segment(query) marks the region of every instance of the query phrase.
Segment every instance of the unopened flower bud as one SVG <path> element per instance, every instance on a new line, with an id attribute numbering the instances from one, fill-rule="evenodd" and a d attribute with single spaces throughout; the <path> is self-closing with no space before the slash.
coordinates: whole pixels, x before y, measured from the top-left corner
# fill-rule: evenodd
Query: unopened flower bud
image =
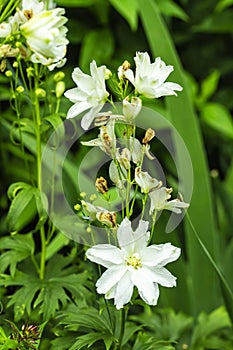
<path id="1" fill-rule="evenodd" d="M 26 69 L 27 74 L 28 78 L 35 76 L 34 75 L 34 68 L 32 67 L 30 67 Z"/>
<path id="2" fill-rule="evenodd" d="M 81 209 L 81 205 L 79 204 L 75 204 L 74 207 L 75 210 L 78 211 Z"/>
<path id="3" fill-rule="evenodd" d="M 58 72 L 54 75 L 53 80 L 56 82 L 62 81 L 65 77 L 65 73 L 61 71 Z"/>
<path id="4" fill-rule="evenodd" d="M 23 86 L 19 86 L 16 88 L 16 92 L 18 92 L 20 94 L 24 92 L 24 90 Z"/>
<path id="5" fill-rule="evenodd" d="M 35 93 L 38 98 L 42 98 L 42 99 L 46 97 L 46 91 L 45 90 L 41 88 L 37 88 L 35 92 Z"/>
<path id="6" fill-rule="evenodd" d="M 91 233 L 92 231 L 91 227 L 89 225 L 86 229 L 87 234 L 88 233 Z"/>
<path id="7" fill-rule="evenodd" d="M 107 68 L 106 68 L 104 73 L 104 77 L 106 81 L 107 80 L 112 76 L 112 72 Z"/>
<path id="8" fill-rule="evenodd" d="M 15 68 L 18 68 L 18 62 L 16 60 L 13 64 L 14 69 Z"/>
<path id="9" fill-rule="evenodd" d="M 10 78 L 10 76 L 11 78 L 13 74 L 12 73 L 10 70 L 7 70 L 5 73 L 6 77 Z"/>
<path id="10" fill-rule="evenodd" d="M 148 128 L 145 133 L 145 135 L 142 141 L 143 144 L 147 144 L 149 142 L 154 138 L 155 134 L 154 130 L 150 128 Z"/>
<path id="11" fill-rule="evenodd" d="M 86 196 L 86 192 L 81 192 L 80 195 L 81 198 L 85 198 Z"/>
<path id="12" fill-rule="evenodd" d="M 59 99 L 63 94 L 65 90 L 65 82 L 63 81 L 58 81 L 56 85 L 55 91 L 56 95 L 57 98 Z"/>
<path id="13" fill-rule="evenodd" d="M 107 182 L 105 178 L 101 176 L 100 178 L 97 178 L 95 184 L 97 191 L 103 194 L 107 193 L 108 189 L 108 187 Z"/>

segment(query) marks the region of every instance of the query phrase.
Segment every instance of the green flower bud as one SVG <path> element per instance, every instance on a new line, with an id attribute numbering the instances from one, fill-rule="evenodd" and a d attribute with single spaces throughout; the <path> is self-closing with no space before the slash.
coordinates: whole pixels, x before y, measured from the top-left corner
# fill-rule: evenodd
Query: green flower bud
<path id="1" fill-rule="evenodd" d="M 35 93 L 38 98 L 45 98 L 46 94 L 46 91 L 45 90 L 41 88 L 37 88 L 35 92 Z"/>
<path id="2" fill-rule="evenodd" d="M 65 76 L 64 72 L 60 71 L 56 73 L 53 78 L 55 82 L 58 82 L 64 79 L 65 77 Z"/>
<path id="3" fill-rule="evenodd" d="M 20 94 L 24 92 L 24 90 L 23 86 L 19 86 L 16 88 L 16 92 L 18 92 Z"/>
<path id="4" fill-rule="evenodd" d="M 65 82 L 63 81 L 58 81 L 56 85 L 55 94 L 56 92 L 56 97 L 59 99 L 63 94 L 65 90 Z"/>
<path id="5" fill-rule="evenodd" d="M 10 76 L 11 78 L 13 74 L 12 73 L 10 70 L 7 70 L 5 73 L 6 77 L 10 78 Z"/>
<path id="6" fill-rule="evenodd" d="M 14 69 L 15 68 L 18 68 L 18 62 L 16 60 L 13 64 Z"/>
<path id="7" fill-rule="evenodd" d="M 28 78 L 35 76 L 34 75 L 34 68 L 32 67 L 30 67 L 26 69 L 27 74 Z"/>

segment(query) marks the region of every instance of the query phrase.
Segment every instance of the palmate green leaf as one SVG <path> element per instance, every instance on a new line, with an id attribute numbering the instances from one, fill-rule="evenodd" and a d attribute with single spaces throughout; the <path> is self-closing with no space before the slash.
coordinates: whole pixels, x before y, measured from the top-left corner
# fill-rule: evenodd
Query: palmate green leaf
<path id="1" fill-rule="evenodd" d="M 77 331 L 75 334 L 75 341 L 72 346 L 68 350 L 75 349 L 80 349 L 86 346 L 90 346 L 96 342 L 100 340 L 105 344 L 105 348 L 109 349 L 116 338 L 113 333 L 112 325 L 109 319 L 109 316 L 105 308 L 101 313 L 95 308 L 89 305 L 85 305 L 78 300 L 77 305 L 69 305 L 66 311 L 62 312 L 61 315 L 62 319 L 60 323 L 61 326 L 65 325 L 65 328 L 72 331 L 77 330 L 80 334 L 77 338 Z M 71 332 L 70 337 L 74 336 Z M 89 333 L 90 337 L 87 337 Z"/>
<path id="2" fill-rule="evenodd" d="M 109 1 L 114 8 L 126 19 L 130 26 L 132 30 L 136 30 L 137 29 L 138 21 L 138 4 L 137 0 L 109 0 Z"/>
<path id="3" fill-rule="evenodd" d="M 191 328 L 193 321 L 192 317 L 185 315 L 181 312 L 177 313 L 172 309 L 160 309 L 155 311 L 157 313 L 146 313 L 142 314 L 138 317 L 139 316 L 132 316 L 132 318 L 135 322 L 139 322 L 145 327 L 150 329 L 155 336 L 159 339 L 170 339 L 171 341 L 175 341 L 179 339 L 182 334 L 186 331 Z"/>
<path id="4" fill-rule="evenodd" d="M 232 326 L 228 315 L 224 307 L 220 307 L 212 312 L 212 313 L 208 315 L 204 313 L 201 313 L 198 318 L 198 323 L 194 330 L 191 343 L 192 343 L 192 350 L 196 350 L 205 349 L 205 343 L 208 338 L 209 340 L 209 336 L 214 333 L 226 327 L 230 327 Z"/>
<path id="5" fill-rule="evenodd" d="M 141 332 L 139 332 L 137 336 L 137 338 L 132 349 L 133 350 L 173 350 L 175 349 L 172 345 L 170 341 L 165 341 L 159 340 L 148 335 L 148 334 Z"/>
<path id="6" fill-rule="evenodd" d="M 10 267 L 10 275 L 14 277 L 17 263 L 23 260 L 32 255 L 33 255 L 35 247 L 33 238 L 31 233 L 28 234 L 21 235 L 17 234 L 13 236 L 7 236 L 0 239 L 0 250 L 6 250 L 5 252 L 1 253 L 0 258 L 0 273 L 4 273 L 8 266 Z"/>
<path id="7" fill-rule="evenodd" d="M 103 333 L 103 334 L 95 332 L 88 332 L 88 334 L 82 335 L 78 337 L 76 342 L 68 349 L 71 350 L 79 350 L 84 348 L 89 348 L 95 343 L 100 340 L 102 340 L 106 343 L 105 344 L 107 343 L 106 350 L 109 350 L 114 340 L 113 336 Z M 110 346 L 109 344 L 110 341 Z"/>
<path id="8" fill-rule="evenodd" d="M 37 307 L 39 313 L 43 315 L 43 319 L 46 320 L 55 315 L 55 313 L 60 307 L 61 303 L 64 307 L 70 298 L 70 294 L 74 298 L 80 298 L 84 299 L 89 296 L 89 292 L 87 288 L 88 284 L 88 272 L 76 273 L 75 274 L 76 266 L 69 267 L 70 259 L 67 259 L 61 255 L 55 255 L 48 263 L 44 280 L 40 279 L 35 271 L 31 271 L 27 273 L 17 270 L 14 277 L 3 275 L 0 280 L 0 285 L 7 286 L 21 286 L 10 298 L 8 306 L 14 306 L 14 310 L 17 320 L 23 317 L 25 310 L 30 317 L 32 309 Z"/>

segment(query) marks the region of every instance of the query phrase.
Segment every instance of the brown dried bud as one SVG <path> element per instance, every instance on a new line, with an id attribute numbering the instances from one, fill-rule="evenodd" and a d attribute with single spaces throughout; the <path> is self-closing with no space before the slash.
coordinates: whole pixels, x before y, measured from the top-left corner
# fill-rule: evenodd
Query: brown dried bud
<path id="1" fill-rule="evenodd" d="M 125 60 L 122 65 L 122 69 L 125 71 L 131 68 L 129 67 L 131 66 L 129 62 L 126 60 Z"/>
<path id="2" fill-rule="evenodd" d="M 114 212 L 105 211 L 101 211 L 97 213 L 96 218 L 102 223 L 111 228 L 116 227 L 116 213 Z"/>
<path id="3" fill-rule="evenodd" d="M 108 185 L 106 180 L 105 178 L 101 176 L 100 178 L 97 178 L 95 184 L 97 191 L 103 194 L 107 193 L 108 189 Z"/>
<path id="4" fill-rule="evenodd" d="M 142 141 L 142 144 L 146 144 L 151 141 L 154 137 L 155 135 L 155 131 L 153 129 L 149 128 L 148 128 L 145 133 L 145 135 Z"/>

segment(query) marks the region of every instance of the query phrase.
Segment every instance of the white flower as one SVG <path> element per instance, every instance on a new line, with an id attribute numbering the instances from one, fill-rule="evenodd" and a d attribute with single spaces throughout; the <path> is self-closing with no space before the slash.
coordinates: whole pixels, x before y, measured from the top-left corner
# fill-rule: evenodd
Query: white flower
<path id="1" fill-rule="evenodd" d="M 180 201 L 179 199 L 175 199 L 170 201 L 167 200 L 171 198 L 170 192 L 171 194 L 172 190 L 170 187 L 170 189 L 163 187 L 160 188 L 155 190 L 149 193 L 150 199 L 151 200 L 150 213 L 151 214 L 155 211 L 160 211 L 166 209 L 176 213 L 179 214 L 182 212 L 180 208 L 188 208 L 190 204 Z"/>
<path id="2" fill-rule="evenodd" d="M 86 254 L 88 259 L 107 268 L 107 269 L 96 283 L 97 293 L 104 294 L 106 299 L 113 299 L 117 309 L 121 308 L 130 301 L 133 293 L 134 286 L 137 287 L 140 297 L 149 305 L 156 305 L 159 295 L 159 291 L 158 284 L 167 287 L 171 287 L 176 286 L 176 278 L 164 267 L 166 264 L 176 260 L 180 255 L 180 248 L 175 247 L 168 243 L 164 244 L 147 246 L 150 235 L 147 230 L 149 223 L 142 220 L 140 221 L 137 229 L 133 232 L 131 227 L 131 223 L 126 217 L 120 225 L 117 232 L 119 247 L 108 244 L 102 244 L 96 245 L 87 250 Z"/>
<path id="3" fill-rule="evenodd" d="M 106 68 L 105 66 L 97 67 L 96 62 L 92 60 L 90 67 L 91 76 L 86 74 L 82 72 L 80 68 L 75 68 L 72 74 L 72 77 L 77 86 L 77 87 L 69 90 L 65 92 L 65 96 L 75 104 L 68 110 L 67 118 L 72 118 L 80 114 L 85 111 L 90 110 L 85 115 L 82 120 L 81 125 L 83 129 L 87 130 L 96 116 L 101 109 L 109 94 L 106 90 L 105 81 L 105 72 Z"/>
<path id="4" fill-rule="evenodd" d="M 67 29 L 64 25 L 67 21 L 67 18 L 62 15 L 66 12 L 61 8 L 56 8 L 46 11 L 42 11 L 33 15 L 31 18 L 20 27 L 22 35 L 25 37 L 28 45 L 33 52 L 31 58 L 32 62 L 39 63 L 44 65 L 51 66 L 50 70 L 56 66 L 61 66 L 61 62 L 64 63 L 64 57 L 66 53 L 66 45 L 69 43 L 66 37 Z"/>
<path id="5" fill-rule="evenodd" d="M 142 102 L 140 98 L 136 97 L 132 97 L 131 101 L 130 103 L 128 98 L 125 98 L 123 101 L 123 113 L 126 118 L 127 121 L 133 121 L 140 112 L 142 107 Z"/>
<path id="6" fill-rule="evenodd" d="M 136 65 L 135 77 L 132 70 L 128 69 L 124 71 L 124 75 L 134 86 L 137 92 L 143 95 L 148 98 L 157 98 L 163 96 L 172 95 L 176 95 L 176 91 L 181 91 L 182 87 L 178 84 L 170 82 L 164 82 L 173 70 L 173 66 L 169 65 L 168 66 L 162 61 L 160 57 L 156 58 L 154 63 L 150 63 L 150 58 L 147 52 L 137 52 L 135 58 L 134 58 Z"/>
<path id="7" fill-rule="evenodd" d="M 141 171 L 141 167 L 137 167 L 135 170 L 135 180 L 141 189 L 141 192 L 144 193 L 149 193 L 150 191 L 155 189 L 161 187 L 162 183 L 163 182 L 156 180 L 158 179 L 153 178 L 146 172 Z"/>

